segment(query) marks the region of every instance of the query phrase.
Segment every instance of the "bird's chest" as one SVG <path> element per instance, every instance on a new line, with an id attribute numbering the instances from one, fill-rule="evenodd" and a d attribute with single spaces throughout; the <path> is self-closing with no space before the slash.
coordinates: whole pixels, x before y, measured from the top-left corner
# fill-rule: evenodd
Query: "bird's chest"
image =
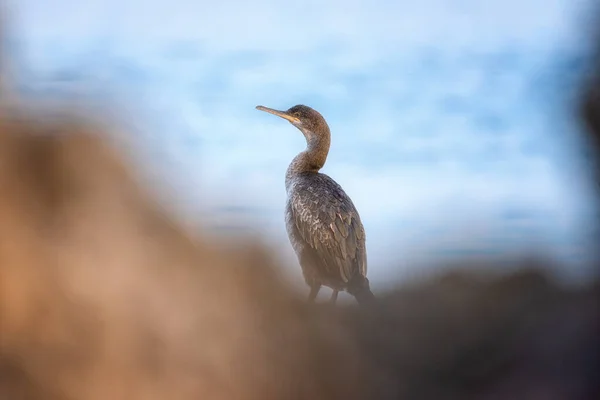
<path id="1" fill-rule="evenodd" d="M 285 210 L 285 220 L 286 228 L 290 242 L 295 251 L 298 252 L 302 250 L 304 246 L 304 243 L 302 239 L 299 231 L 295 221 L 295 217 L 294 213 L 290 199 L 288 199 L 287 204 Z"/>

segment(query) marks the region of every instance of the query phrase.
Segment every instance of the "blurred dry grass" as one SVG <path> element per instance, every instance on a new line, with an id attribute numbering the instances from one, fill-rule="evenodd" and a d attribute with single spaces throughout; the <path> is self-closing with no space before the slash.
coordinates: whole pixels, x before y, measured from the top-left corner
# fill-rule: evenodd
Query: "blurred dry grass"
<path id="1" fill-rule="evenodd" d="M 240 243 L 236 251 L 226 250 L 209 238 L 185 232 L 137 185 L 123 154 L 119 154 L 104 137 L 104 128 L 78 117 L 47 119 L 25 109 L 4 108 L 0 116 L 0 377 L 0 399 L 312 399 L 599 399 L 600 285 L 566 289 L 549 280 L 531 261 L 522 261 L 520 272 L 501 278 L 459 271 L 383 294 L 372 308 L 311 306 L 279 277 L 277 262 L 255 242 Z M 586 95 L 581 107 L 591 132 L 600 133 L 600 97 Z"/>

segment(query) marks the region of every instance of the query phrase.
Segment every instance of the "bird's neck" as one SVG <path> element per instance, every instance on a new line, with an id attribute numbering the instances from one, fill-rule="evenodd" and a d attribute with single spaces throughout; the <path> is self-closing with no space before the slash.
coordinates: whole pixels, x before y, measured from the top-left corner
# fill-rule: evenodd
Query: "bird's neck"
<path id="1" fill-rule="evenodd" d="M 292 161 L 288 168 L 287 177 L 291 177 L 294 175 L 307 172 L 318 172 L 325 164 L 328 154 L 330 146 L 330 135 L 328 131 L 319 135 L 312 134 L 311 132 L 304 132 L 307 139 L 307 148 L 296 156 Z"/>

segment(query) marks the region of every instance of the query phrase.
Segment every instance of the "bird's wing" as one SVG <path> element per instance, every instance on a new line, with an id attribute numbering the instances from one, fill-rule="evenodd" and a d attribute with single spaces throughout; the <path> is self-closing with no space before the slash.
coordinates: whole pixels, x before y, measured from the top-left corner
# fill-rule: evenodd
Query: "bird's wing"
<path id="1" fill-rule="evenodd" d="M 290 205 L 295 225 L 299 234 L 304 240 L 321 258 L 327 268 L 331 272 L 339 272 L 343 280 L 347 282 L 357 273 L 366 276 L 367 268 L 365 242 L 365 232 L 357 211 L 348 196 L 337 185 L 329 188 L 326 197 L 321 191 L 309 186 L 293 192 L 290 197 Z"/>

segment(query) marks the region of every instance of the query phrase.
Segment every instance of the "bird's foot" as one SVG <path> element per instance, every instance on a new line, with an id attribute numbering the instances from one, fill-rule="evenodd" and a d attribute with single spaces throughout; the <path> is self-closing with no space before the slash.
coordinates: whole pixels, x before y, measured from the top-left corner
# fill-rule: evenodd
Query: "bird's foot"
<path id="1" fill-rule="evenodd" d="M 329 304 L 333 306 L 336 304 L 339 292 L 338 290 L 333 290 L 332 296 L 331 297 L 329 301 Z"/>

